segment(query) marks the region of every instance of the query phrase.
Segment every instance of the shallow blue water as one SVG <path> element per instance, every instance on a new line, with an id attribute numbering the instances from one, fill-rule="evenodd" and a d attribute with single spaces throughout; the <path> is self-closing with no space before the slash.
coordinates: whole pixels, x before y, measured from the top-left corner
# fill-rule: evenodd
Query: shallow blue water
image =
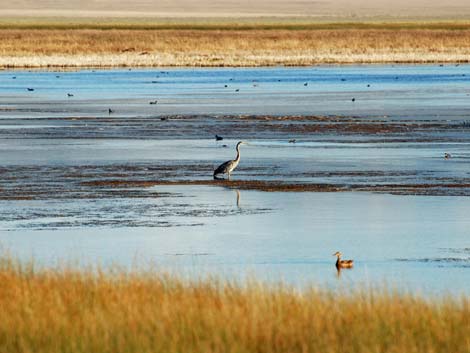
<path id="1" fill-rule="evenodd" d="M 216 274 L 239 279 L 251 274 L 267 280 L 283 279 L 296 285 L 379 285 L 385 283 L 401 288 L 433 293 L 470 293 L 470 198 L 463 196 L 397 196 L 359 192 L 335 193 L 269 193 L 200 186 L 163 186 L 134 190 L 138 194 L 96 188 L 96 197 L 80 181 L 127 178 L 142 180 L 209 179 L 216 164 L 233 157 L 235 140 L 226 137 L 227 148 L 212 140 L 187 138 L 179 135 L 177 122 L 173 134 L 142 139 L 132 133 L 132 119 L 167 114 L 338 114 L 413 120 L 468 120 L 470 109 L 470 66 L 375 66 L 330 66 L 306 68 L 128 70 L 83 70 L 75 72 L 0 71 L 0 172 L 4 179 L 0 185 L 0 244 L 24 259 L 34 258 L 44 265 L 64 261 L 132 266 L 135 262 L 154 263 L 163 269 L 174 269 L 195 275 Z M 470 183 L 470 154 L 464 129 L 455 142 L 449 134 L 444 142 L 427 138 L 426 142 L 361 141 L 350 135 L 347 143 L 329 136 L 301 136 L 295 145 L 276 138 L 253 138 L 242 150 L 242 161 L 233 178 L 353 185 L 425 183 Z M 79 133 L 69 139 L 54 131 L 80 129 L 86 133 L 87 120 L 78 122 L 43 118 L 88 116 L 101 118 L 126 117 L 119 139 L 82 137 Z M 355 269 L 337 275 L 332 254 L 339 250 L 356 261 Z M 13 199 L 24 190 L 38 193 L 37 200 Z M 115 129 L 122 121 L 97 125 L 97 129 Z M 168 172 L 158 174 L 152 167 L 168 168 Z M 443 152 L 452 152 L 452 159 L 444 160 Z M 149 198 L 151 192 L 162 193 Z M 149 105 L 156 98 L 159 104 Z"/>
<path id="2" fill-rule="evenodd" d="M 17 225 L 38 222 L 44 226 L 33 230 L 27 228 L 0 232 L 0 240 L 2 244 L 26 260 L 33 255 L 38 263 L 53 264 L 62 261 L 77 261 L 84 264 L 118 264 L 125 267 L 155 265 L 160 269 L 196 276 L 211 274 L 239 279 L 251 274 L 268 281 L 284 280 L 294 285 L 335 286 L 345 284 L 349 286 L 379 286 L 386 284 L 391 287 L 434 294 L 451 293 L 470 293 L 470 238 L 468 234 L 470 227 L 470 199 L 466 197 L 440 197 L 398 196 L 363 193 L 266 193 L 254 191 L 239 191 L 210 187 L 154 187 L 160 191 L 183 193 L 184 197 L 174 199 L 126 200 L 76 201 L 72 205 L 61 202 L 36 203 L 36 214 L 44 207 L 59 209 L 56 217 L 16 221 Z M 75 208 L 74 220 L 99 212 L 103 218 L 117 217 L 126 218 L 126 214 L 113 215 L 109 213 L 118 201 L 130 210 L 143 201 L 145 205 L 138 217 L 148 223 L 130 227 L 108 226 L 57 226 L 54 221 L 63 221 L 68 209 Z M 353 270 L 343 270 L 338 278 L 332 253 L 341 250 L 345 257 L 354 259 L 356 263 Z M 24 207 L 24 201 L 9 202 L 9 207 Z M 168 226 L 154 227 L 155 222 L 169 221 Z M 99 203 L 104 209 L 96 209 Z M 12 223 L 0 222 L 4 226 Z"/>
<path id="3" fill-rule="evenodd" d="M 0 106 L 16 109 L 2 112 L 0 116 L 44 117 L 53 116 L 106 116 L 109 107 L 115 110 L 115 116 L 146 116 L 154 114 L 240 114 L 311 114 L 403 117 L 417 119 L 464 119 L 470 110 L 470 65 L 447 65 L 442 67 L 437 65 L 365 65 L 361 66 L 323 66 L 302 68 L 206 69 L 96 70 L 82 70 L 74 72 L 12 71 L 0 71 Z M 157 100 L 159 104 L 149 105 L 152 100 Z M 33 87 L 32 93 L 26 90 Z M 67 93 L 74 95 L 68 98 Z"/>

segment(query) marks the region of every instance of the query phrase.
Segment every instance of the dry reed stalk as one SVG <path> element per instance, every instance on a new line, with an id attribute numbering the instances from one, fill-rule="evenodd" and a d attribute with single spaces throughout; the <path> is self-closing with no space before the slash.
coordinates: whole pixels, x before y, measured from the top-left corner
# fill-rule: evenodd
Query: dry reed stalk
<path id="1" fill-rule="evenodd" d="M 116 270 L 111 272 L 95 271 L 77 271 L 72 269 L 38 270 L 31 266 L 20 266 L 14 261 L 2 259 L 0 263 L 0 353 L 31 352 L 101 352 L 163 352 L 167 353 L 178 352 L 362 352 L 443 352 L 463 353 L 470 351 L 470 301 L 469 297 L 427 299 L 389 291 L 366 290 L 340 294 L 327 290 L 306 289 L 301 291 L 282 285 L 264 285 L 254 280 L 243 285 L 211 279 L 189 281 L 173 276 L 149 272 L 132 273 Z"/>

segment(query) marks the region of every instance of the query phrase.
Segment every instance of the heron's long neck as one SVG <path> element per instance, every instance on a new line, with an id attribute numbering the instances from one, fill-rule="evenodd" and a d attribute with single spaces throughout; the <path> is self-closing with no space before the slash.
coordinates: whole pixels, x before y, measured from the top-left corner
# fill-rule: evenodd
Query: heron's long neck
<path id="1" fill-rule="evenodd" d="M 237 155 L 235 159 L 236 162 L 237 160 L 237 163 L 240 159 L 240 146 L 237 146 L 236 151 L 237 149 Z"/>

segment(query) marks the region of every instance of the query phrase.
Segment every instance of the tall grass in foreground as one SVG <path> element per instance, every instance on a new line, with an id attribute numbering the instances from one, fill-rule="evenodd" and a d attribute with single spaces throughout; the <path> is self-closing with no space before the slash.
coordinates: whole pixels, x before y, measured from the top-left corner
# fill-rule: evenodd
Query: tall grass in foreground
<path id="1" fill-rule="evenodd" d="M 210 279 L 195 281 L 188 281 L 156 273 L 126 273 L 118 270 L 105 273 L 97 271 L 77 271 L 70 269 L 36 270 L 31 266 L 24 266 L 7 259 L 0 263 L 0 352 L 71 352 L 134 352 L 138 353 L 151 352 L 337 352 L 470 352 L 470 298 L 446 298 L 427 300 L 409 295 L 380 291 L 357 291 L 350 294 L 310 289 L 300 292 L 283 285 L 268 286 L 253 282 L 241 285 Z"/>

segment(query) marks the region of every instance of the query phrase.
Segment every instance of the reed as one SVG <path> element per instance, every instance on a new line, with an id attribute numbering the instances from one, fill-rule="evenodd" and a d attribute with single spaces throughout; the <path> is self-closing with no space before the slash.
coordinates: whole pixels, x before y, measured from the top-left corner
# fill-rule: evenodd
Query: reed
<path id="1" fill-rule="evenodd" d="M 101 352 L 166 352 L 352 352 L 468 352 L 470 348 L 470 301 L 469 297 L 425 299 L 408 294 L 400 294 L 386 290 L 359 290 L 341 294 L 326 290 L 311 289 L 297 290 L 283 284 L 267 285 L 254 280 L 241 284 L 211 278 L 192 280 L 152 271 L 128 272 L 117 269 L 107 271 L 91 270 L 76 271 L 72 268 L 38 269 L 33 265 L 23 265 L 4 257 L 0 262 L 0 352 L 10 353 L 21 352 Z"/>
<path id="2" fill-rule="evenodd" d="M 393 24 L 355 26 L 351 25 L 324 24 L 316 27 L 286 28 L 282 26 L 269 28 L 248 27 L 236 28 L 219 26 L 196 28 L 184 28 L 176 29 L 171 26 L 167 28 L 128 29 L 114 28 L 56 28 L 52 29 L 36 28 L 0 28 L 0 67 L 69 67 L 184 66 L 257 66 L 290 65 L 301 66 L 328 63 L 403 63 L 470 62 L 470 28 L 467 24 L 449 25 L 446 30 L 439 25 L 425 25 L 414 27 L 410 24 L 400 26 Z"/>

